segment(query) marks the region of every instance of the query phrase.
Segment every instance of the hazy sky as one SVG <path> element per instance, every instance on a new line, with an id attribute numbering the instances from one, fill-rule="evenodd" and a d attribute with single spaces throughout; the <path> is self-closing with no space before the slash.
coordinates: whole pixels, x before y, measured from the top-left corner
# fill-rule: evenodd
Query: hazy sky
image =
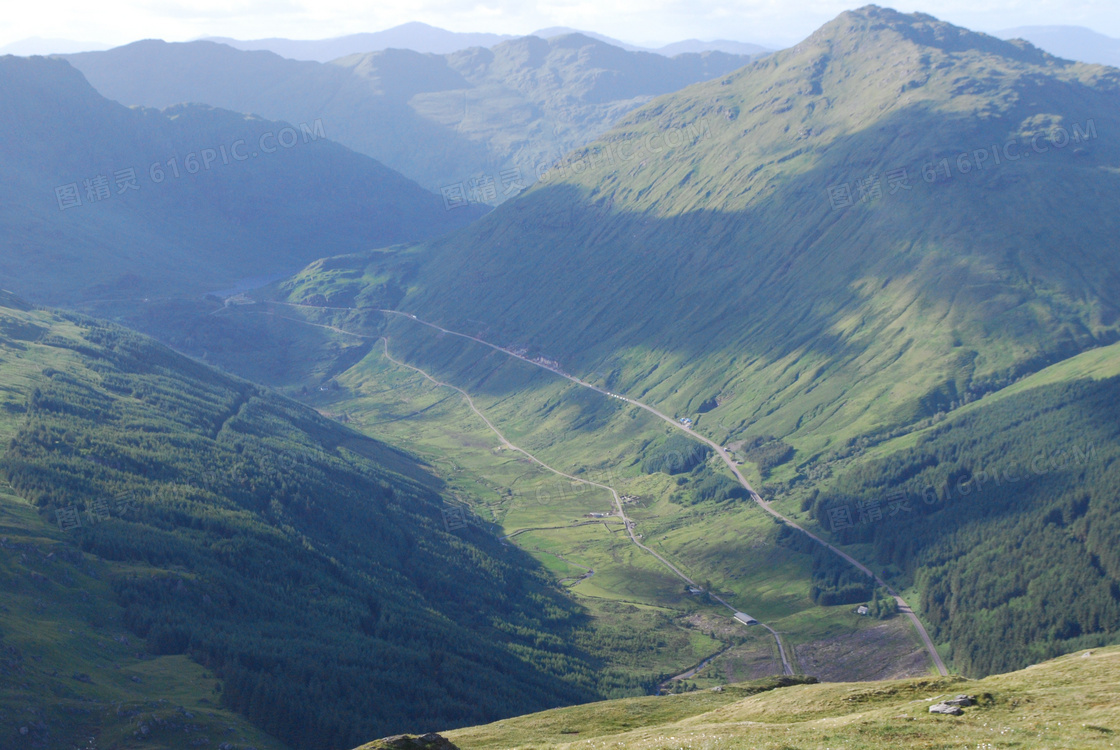
<path id="1" fill-rule="evenodd" d="M 729 39 L 775 45 L 798 41 L 834 15 L 863 3 L 826 0 L 783 2 L 779 0 L 741 0 L 737 3 L 702 0 L 540 0 L 531 3 L 517 0 L 383 0 L 379 2 L 348 0 L 55 0 L 9 4 L 0 31 L 0 46 L 32 36 L 119 44 L 147 37 L 183 41 L 209 35 L 241 38 L 282 37 L 305 39 L 381 30 L 409 21 L 420 21 L 453 30 L 524 34 L 543 27 L 563 25 L 603 33 L 635 44 L 663 43 L 688 38 Z M 925 0 L 921 2 L 882 3 L 906 12 L 919 10 L 983 32 L 1026 25 L 1081 25 L 1120 38 L 1120 0 Z"/>

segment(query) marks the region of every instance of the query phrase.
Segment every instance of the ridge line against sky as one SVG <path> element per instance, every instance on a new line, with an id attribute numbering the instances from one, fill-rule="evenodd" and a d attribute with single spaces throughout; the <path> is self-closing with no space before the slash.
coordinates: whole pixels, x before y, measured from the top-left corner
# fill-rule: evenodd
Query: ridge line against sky
<path id="1" fill-rule="evenodd" d="M 9 9 L 0 36 L 0 47 L 32 37 L 89 40 L 115 46 L 146 38 L 186 41 L 212 36 L 242 39 L 279 38 L 310 40 L 385 30 L 414 20 L 454 32 L 525 35 L 552 26 L 569 26 L 614 37 L 641 47 L 657 47 L 687 39 L 726 39 L 778 48 L 793 45 L 844 11 L 865 4 L 841 0 L 817 0 L 794 4 L 771 0 L 696 0 L 687 4 L 674 0 L 604 0 L 595 3 L 521 2 L 502 0 L 472 5 L 441 0 L 390 0 L 375 5 L 351 0 L 109 0 L 98 4 L 64 0 L 53 4 L 26 3 Z M 972 0 L 924 0 L 916 2 L 878 4 L 904 12 L 924 12 L 956 25 L 987 32 L 1014 27 L 1060 25 L 1084 26 L 1107 36 L 1120 37 L 1120 4 L 1113 0 L 1087 0 L 1074 4 L 1052 0 L 994 0 L 980 4 Z"/>

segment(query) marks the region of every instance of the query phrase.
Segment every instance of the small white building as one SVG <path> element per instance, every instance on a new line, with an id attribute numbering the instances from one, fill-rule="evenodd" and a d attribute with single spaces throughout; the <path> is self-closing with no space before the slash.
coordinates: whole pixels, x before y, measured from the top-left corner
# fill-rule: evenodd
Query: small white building
<path id="1" fill-rule="evenodd" d="M 859 615 L 869 615 L 869 608 L 865 605 L 860 605 L 855 612 Z"/>
<path id="2" fill-rule="evenodd" d="M 741 612 L 737 612 L 734 614 L 734 618 L 739 621 L 746 625 L 752 625 L 757 624 L 757 620 L 745 613 Z"/>

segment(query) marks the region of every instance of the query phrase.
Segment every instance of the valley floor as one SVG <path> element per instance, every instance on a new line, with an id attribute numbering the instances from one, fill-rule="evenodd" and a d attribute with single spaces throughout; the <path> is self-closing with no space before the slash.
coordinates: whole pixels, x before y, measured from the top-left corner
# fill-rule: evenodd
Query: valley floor
<path id="1" fill-rule="evenodd" d="M 600 606 L 607 601 L 661 612 L 673 619 L 670 631 L 691 633 L 689 650 L 644 655 L 634 672 L 676 674 L 712 656 L 706 668 L 679 681 L 687 689 L 782 673 L 819 674 L 834 680 L 872 679 L 925 674 L 931 670 L 931 654 L 944 675 L 945 669 L 920 624 L 899 598 L 911 628 L 900 619 L 884 624 L 854 615 L 851 607 L 817 607 L 799 593 L 807 584 L 806 560 L 782 559 L 764 540 L 774 527 L 766 514 L 792 524 L 757 495 L 721 445 L 681 427 L 670 417 L 641 403 L 482 340 L 435 326 L 406 313 L 378 310 L 395 324 L 382 336 L 331 316 L 348 312 L 309 306 L 268 304 L 268 314 L 298 327 L 312 327 L 324 335 L 373 341 L 372 351 L 363 359 L 332 378 L 332 388 L 314 391 L 309 403 L 356 428 L 428 457 L 441 475 L 458 482 L 466 505 L 479 496 L 496 498 L 471 510 L 552 569 L 560 582 L 576 578 L 575 598 L 610 621 Z M 690 513 L 666 501 L 667 481 L 616 467 L 630 462 L 634 442 L 667 432 L 684 432 L 714 449 L 712 464 L 744 485 L 757 504 Z M 442 370 L 421 369 L 411 355 L 449 339 L 459 340 L 479 388 L 454 384 Z M 570 403 L 586 398 L 618 405 L 623 412 L 597 428 L 595 437 L 571 424 Z M 760 628 L 745 628 L 730 618 L 739 608 L 755 617 L 772 635 L 768 648 Z M 499 397 L 487 392 L 487 381 L 512 379 L 522 384 L 518 392 Z M 684 586 L 706 583 L 703 597 L 680 596 Z M 465 410 L 446 400 L 449 388 L 465 400 Z M 606 515 L 600 524 L 587 524 L 590 513 Z M 622 497 L 642 497 L 636 505 L 623 505 Z M 234 311 L 233 315 L 261 315 L 260 310 Z M 732 627 L 717 635 L 725 621 Z M 597 448 L 586 451 L 589 438 Z"/>

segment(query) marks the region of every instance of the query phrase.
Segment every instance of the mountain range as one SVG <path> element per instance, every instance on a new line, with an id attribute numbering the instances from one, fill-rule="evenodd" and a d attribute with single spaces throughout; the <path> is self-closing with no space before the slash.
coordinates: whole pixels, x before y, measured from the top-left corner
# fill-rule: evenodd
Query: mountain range
<path id="1" fill-rule="evenodd" d="M 1058 57 L 1090 63 L 1120 67 L 1120 39 L 1108 36 L 1084 27 L 1054 25 L 1056 26 L 1027 26 L 997 31 L 995 35 L 1004 39 L 1022 38 Z"/>
<path id="2" fill-rule="evenodd" d="M 706 401 L 720 404 L 714 415 L 733 428 L 799 437 L 818 451 L 842 435 L 924 418 L 995 384 L 1117 337 L 1117 267 L 1111 251 L 1112 221 L 1098 207 L 1120 188 L 1110 167 L 1117 147 L 1105 134 L 1114 126 L 1120 70 L 1069 63 L 1029 47 L 970 32 L 932 19 L 875 9 L 845 14 L 800 44 L 723 77 L 661 98 L 629 115 L 599 140 L 570 154 L 532 190 L 459 233 L 410 251 L 418 275 L 402 282 L 411 292 L 402 303 L 446 323 L 469 320 L 499 343 L 540 349 L 574 370 L 609 372 L 608 385 L 644 395 L 680 413 L 696 413 Z M 1079 270 L 1051 262 L 1060 253 Z"/>
<path id="3" fill-rule="evenodd" d="M 1112 642 L 1120 630 L 1120 570 L 1106 540 L 1115 538 L 1115 473 L 1108 457 L 1024 475 L 1019 466 L 1048 466 L 1058 452 L 1069 457 L 1078 435 L 1109 452 L 1118 437 L 1103 405 L 1117 396 L 1120 272 L 1114 250 L 1118 144 L 1108 133 L 1120 132 L 1120 70 L 1063 61 L 1031 46 L 972 32 L 925 16 L 870 6 L 843 14 L 803 42 L 726 76 L 661 98 L 633 112 L 600 139 L 572 153 L 529 191 L 461 231 L 415 247 L 335 259 L 276 287 L 285 302 L 359 309 L 395 308 L 434 324 L 546 362 L 608 393 L 631 397 L 681 419 L 719 445 L 771 446 L 781 457 L 759 473 L 785 512 L 874 559 L 899 588 L 921 592 L 917 605 L 960 668 L 979 673 L 1016 668 L 1081 645 Z M 418 365 L 494 399 L 529 404 L 535 385 L 485 377 L 457 340 L 418 343 L 408 353 Z M 813 601 L 835 604 L 874 593 L 815 556 Z M 996 582 L 1005 568 L 1025 572 L 1030 563 L 1010 547 L 993 560 L 983 540 L 1041 552 L 1051 565 L 1028 587 L 1025 580 Z M 891 524 L 872 525 L 856 511 L 889 498 L 915 512 Z M 971 502 L 971 487 L 1013 474 L 1027 484 L 996 483 L 981 506 Z M 372 316 L 369 328 L 407 337 L 406 323 Z M 792 531 L 777 540 L 808 555 L 817 545 Z M 636 446 L 623 450 L 624 462 L 647 459 Z M 1060 604 L 1058 591 L 1094 592 Z M 1014 407 L 993 397 L 1015 388 Z M 589 408 L 572 425 L 601 417 Z"/>
<path id="4" fill-rule="evenodd" d="M 243 52 L 209 42 L 171 44 L 155 41 L 140 42 L 103 53 L 87 53 L 65 57 L 104 95 L 125 104 L 165 107 L 182 102 L 200 102 L 275 119 L 329 123 L 332 139 L 375 158 L 447 198 L 449 208 L 476 203 L 497 203 L 533 183 L 548 164 L 607 130 L 619 117 L 655 96 L 728 73 L 752 58 L 715 52 L 667 57 L 643 52 L 628 52 L 578 34 L 544 39 L 528 37 L 444 55 L 425 54 L 399 49 L 343 57 L 328 64 L 287 60 L 268 52 Z"/>
<path id="5" fill-rule="evenodd" d="M 327 62 L 345 56 L 392 49 L 401 49 L 441 55 L 476 47 L 489 48 L 521 37 L 507 34 L 454 32 L 419 22 L 409 22 L 383 31 L 359 33 L 318 40 L 297 40 L 282 38 L 243 40 L 221 36 L 202 37 L 200 41 L 217 42 L 243 51 L 269 51 L 288 59 Z M 728 40 L 706 40 L 690 39 L 656 47 L 644 47 L 631 44 L 600 34 L 567 27 L 550 27 L 524 35 L 545 38 L 576 33 L 631 51 L 645 51 L 670 56 L 686 53 L 716 51 L 740 55 L 756 55 L 771 51 L 759 45 Z M 109 50 L 113 45 L 64 39 L 30 37 L 0 47 L 0 53 L 24 56 L 62 54 Z"/>
<path id="6" fill-rule="evenodd" d="M 474 47 L 488 48 L 517 37 L 502 34 L 454 32 L 419 22 L 410 22 L 383 31 L 351 34 L 320 40 L 297 40 L 278 38 L 243 40 L 220 36 L 204 37 L 200 40 L 220 43 L 243 51 L 268 51 L 286 58 L 296 60 L 326 62 L 349 55 L 392 49 L 410 50 L 421 53 L 442 55 Z"/>
<path id="7" fill-rule="evenodd" d="M 1120 70 L 873 4 L 842 14 L 793 47 L 761 57 L 633 52 L 581 34 L 519 38 L 442 54 L 388 48 L 316 63 L 210 42 L 141 42 L 105 52 L 0 60 L 0 102 L 8 119 L 1 198 L 0 382 L 0 729 L 38 746 L 238 746 L 343 749 L 398 731 L 447 735 L 377 741 L 372 748 L 898 746 L 1015 740 L 1027 748 L 1093 746 L 1119 731 L 1114 691 L 1120 624 L 1120 216 Z"/>
<path id="8" fill-rule="evenodd" d="M 487 33 L 469 33 L 453 32 L 419 22 L 410 22 L 379 32 L 354 34 L 323 40 L 294 40 L 277 38 L 253 40 L 239 40 L 226 37 L 206 37 L 202 40 L 218 42 L 245 51 L 270 51 L 290 59 L 326 62 L 352 54 L 361 54 L 389 49 L 402 49 L 442 55 L 477 47 L 491 48 L 503 42 L 515 40 L 519 36 Z M 604 35 L 568 27 L 557 26 L 541 29 L 526 35 L 544 38 L 574 34 L 580 34 L 629 51 L 646 51 L 671 56 L 688 52 L 695 53 L 714 51 L 740 55 L 757 55 L 770 51 L 758 45 L 726 40 L 703 41 L 691 39 L 654 48 L 637 46 Z"/>
<path id="9" fill-rule="evenodd" d="M 411 22 L 380 32 L 354 34 L 322 40 L 295 40 L 280 38 L 244 40 L 218 36 L 202 37 L 202 41 L 213 41 L 246 51 L 270 51 L 290 59 L 328 62 L 343 56 L 395 48 L 425 53 L 444 54 L 478 46 L 489 47 L 517 38 L 513 35 L 452 32 L 418 22 Z M 990 33 L 1002 39 L 1022 38 L 1056 56 L 1088 63 L 1120 66 L 1120 40 L 1082 26 L 1058 25 L 1034 25 L 997 30 Z M 644 47 L 592 32 L 560 26 L 540 29 L 527 36 L 548 37 L 578 33 L 630 51 L 647 51 L 669 56 L 685 53 L 716 51 L 739 55 L 757 55 L 772 51 L 759 45 L 722 39 L 704 41 L 690 39 L 655 47 Z M 32 37 L 0 47 L 0 54 L 29 55 L 71 54 L 80 52 L 109 50 L 113 45 L 96 42 Z"/>

